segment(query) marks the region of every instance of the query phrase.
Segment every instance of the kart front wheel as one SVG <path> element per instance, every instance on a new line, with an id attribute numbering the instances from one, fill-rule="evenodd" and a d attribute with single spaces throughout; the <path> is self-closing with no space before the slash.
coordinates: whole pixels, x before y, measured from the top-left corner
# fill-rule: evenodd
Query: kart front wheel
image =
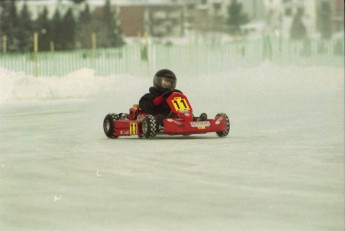
<path id="1" fill-rule="evenodd" d="M 156 135 L 157 131 L 156 130 L 156 121 L 155 117 L 151 115 L 147 115 L 142 121 L 142 128 L 143 136 L 148 139 L 153 139 Z"/>
<path id="2" fill-rule="evenodd" d="M 116 114 L 108 114 L 105 118 L 103 122 L 103 128 L 105 133 L 108 138 L 112 138 L 113 139 L 118 138 L 118 136 L 115 136 L 115 129 L 114 122 L 119 119 L 118 115 Z"/>
<path id="3" fill-rule="evenodd" d="M 230 121 L 228 117 L 225 113 L 218 113 L 216 116 L 216 118 L 222 116 L 220 117 L 224 117 L 226 121 L 227 125 L 225 130 L 217 132 L 215 133 L 220 137 L 224 137 L 228 135 L 230 131 Z"/>

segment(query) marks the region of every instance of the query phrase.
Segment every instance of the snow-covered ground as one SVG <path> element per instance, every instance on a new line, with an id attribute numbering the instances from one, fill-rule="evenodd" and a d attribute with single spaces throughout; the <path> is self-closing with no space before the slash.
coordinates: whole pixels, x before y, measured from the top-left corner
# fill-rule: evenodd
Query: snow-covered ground
<path id="1" fill-rule="evenodd" d="M 152 82 L 152 76 L 113 75 L 109 76 L 96 76 L 91 69 L 81 69 L 62 77 L 34 77 L 0 68 L 0 230 L 266 230 L 344 230 L 344 67 L 314 67 L 278 66 L 268 63 L 247 68 L 234 68 L 228 72 L 191 76 L 186 73 L 178 73 L 178 86 L 188 97 L 196 113 L 207 112 L 210 118 L 219 112 L 227 112 L 231 121 L 231 132 L 227 138 L 218 138 L 215 134 L 183 136 L 163 136 L 153 140 L 146 140 L 135 137 L 123 137 L 116 140 L 107 139 L 102 128 L 103 117 L 110 112 L 126 112 L 148 89 Z"/>

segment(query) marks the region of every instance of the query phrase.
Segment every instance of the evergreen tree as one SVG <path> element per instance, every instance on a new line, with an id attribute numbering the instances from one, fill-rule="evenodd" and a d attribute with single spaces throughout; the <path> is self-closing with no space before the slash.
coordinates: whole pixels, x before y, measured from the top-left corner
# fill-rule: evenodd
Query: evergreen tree
<path id="1" fill-rule="evenodd" d="M 331 12 L 330 3 L 328 2 L 322 2 L 321 9 L 318 10 L 318 13 L 317 18 L 318 18 L 317 22 L 317 26 L 319 30 L 321 33 L 321 38 L 324 39 L 330 39 L 332 36 L 332 29 L 331 16 Z"/>
<path id="2" fill-rule="evenodd" d="M 83 11 L 81 11 L 79 16 L 78 25 L 76 33 L 76 38 L 78 43 L 78 47 L 83 48 L 91 48 L 91 35 L 93 31 L 91 24 L 92 22 L 92 17 L 89 6 L 87 3 Z"/>
<path id="3" fill-rule="evenodd" d="M 7 2 L 5 1 L 0 1 L 0 6 L 1 12 L 5 7 Z"/>
<path id="4" fill-rule="evenodd" d="M 116 45 L 117 28 L 115 16 L 115 13 L 112 8 L 110 4 L 110 0 L 107 0 L 105 5 L 102 10 L 102 22 L 104 25 L 104 31 L 103 29 L 104 36 L 104 42 L 103 40 L 104 47 L 112 47 Z"/>
<path id="5" fill-rule="evenodd" d="M 69 0 L 72 1 L 75 3 L 73 4 L 79 4 L 85 2 L 85 0 Z"/>
<path id="6" fill-rule="evenodd" d="M 112 8 L 110 4 L 110 0 L 106 0 L 106 2 L 104 6 L 100 11 L 96 11 L 94 12 L 93 21 L 93 26 L 94 31 L 97 35 L 97 43 L 99 47 L 105 47 L 103 48 L 111 47 L 115 47 L 122 46 L 124 43 L 121 31 L 117 24 L 116 18 L 116 14 Z"/>
<path id="7" fill-rule="evenodd" d="M 8 21 L 6 24 L 5 18 L 6 20 L 7 12 L 8 5 L 6 1 L 0 1 L 0 35 L 5 34 L 5 31 L 8 24 Z"/>
<path id="8" fill-rule="evenodd" d="M 122 46 L 124 42 L 121 31 L 117 23 L 115 10 L 111 7 L 110 0 L 105 0 L 105 5 L 101 8 L 96 10 L 93 14 L 90 11 L 89 6 L 85 0 L 70 0 L 82 7 L 81 3 L 86 2 L 84 10 L 80 13 L 80 17 L 78 21 L 74 20 L 72 8 L 68 9 L 67 13 L 62 17 L 58 6 L 52 18 L 48 19 L 48 11 L 46 7 L 39 14 L 37 19 L 33 21 L 27 6 L 27 2 L 24 2 L 23 7 L 18 15 L 16 6 L 17 0 L 10 1 L 0 1 L 0 29 L 1 35 L 7 35 L 7 42 L 8 51 L 31 51 L 33 47 L 33 38 L 34 32 L 38 32 L 39 46 L 39 51 L 48 51 L 50 48 L 50 42 L 54 42 L 55 50 L 69 50 L 77 47 L 86 48 L 91 48 L 91 34 L 96 32 L 97 38 L 97 47 L 115 47 Z M 78 41 L 78 47 L 76 45 Z"/>
<path id="9" fill-rule="evenodd" d="M 63 44 L 62 46 L 63 35 L 61 32 L 63 31 L 63 27 L 62 23 L 61 14 L 58 8 L 57 8 L 50 22 L 51 24 L 50 29 L 51 27 L 51 41 L 54 42 L 56 51 L 57 50 L 62 50 Z"/>
<path id="10" fill-rule="evenodd" d="M 18 45 L 17 50 L 25 52 L 32 51 L 33 47 L 33 41 L 34 31 L 33 24 L 30 13 L 27 6 L 27 3 L 25 2 L 22 9 L 21 8 L 20 14 L 18 20 L 18 29 L 16 32 L 16 36 L 18 40 Z"/>
<path id="11" fill-rule="evenodd" d="M 64 50 L 70 50 L 75 48 L 75 40 L 76 22 L 73 15 L 72 9 L 70 8 L 66 13 L 63 18 L 62 21 L 61 34 L 64 35 L 60 37 L 61 41 L 61 49 Z"/>
<path id="12" fill-rule="evenodd" d="M 18 23 L 19 25 L 18 19 L 16 3 L 16 0 L 11 0 L 13 1 L 7 2 L 7 1 L 2 3 L 3 11 L 0 15 L 0 29 L 2 34 L 7 36 L 7 47 L 9 51 L 15 51 L 18 47 L 18 39 L 16 35 L 18 30 Z"/>
<path id="13" fill-rule="evenodd" d="M 290 38 L 293 40 L 301 40 L 305 39 L 307 35 L 307 31 L 305 26 L 302 21 L 303 11 L 302 9 L 298 9 L 296 14 L 294 16 L 290 31 Z"/>
<path id="14" fill-rule="evenodd" d="M 37 19 L 35 23 L 35 30 L 38 32 L 39 36 L 39 44 L 38 42 L 39 47 L 39 51 L 48 51 L 50 50 L 51 32 L 51 26 L 50 21 L 48 17 L 48 10 L 46 6 L 40 14 L 39 14 Z"/>
<path id="15" fill-rule="evenodd" d="M 240 26 L 250 21 L 247 14 L 243 12 L 242 5 L 242 4 L 237 2 L 237 0 L 232 0 L 231 4 L 229 5 L 227 9 L 228 13 L 227 24 L 229 27 L 229 31 L 231 34 L 235 34 L 240 33 Z"/>

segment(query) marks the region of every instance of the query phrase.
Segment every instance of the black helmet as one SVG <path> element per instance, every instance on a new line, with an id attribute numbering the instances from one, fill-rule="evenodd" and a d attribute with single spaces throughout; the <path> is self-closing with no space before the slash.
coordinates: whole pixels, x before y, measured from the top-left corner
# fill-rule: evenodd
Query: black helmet
<path id="1" fill-rule="evenodd" d="M 167 69 L 161 69 L 163 70 L 159 70 L 155 75 L 153 81 L 154 88 L 155 88 L 160 91 L 166 90 L 167 89 L 171 90 L 175 89 L 177 80 L 175 74 L 171 71 Z"/>

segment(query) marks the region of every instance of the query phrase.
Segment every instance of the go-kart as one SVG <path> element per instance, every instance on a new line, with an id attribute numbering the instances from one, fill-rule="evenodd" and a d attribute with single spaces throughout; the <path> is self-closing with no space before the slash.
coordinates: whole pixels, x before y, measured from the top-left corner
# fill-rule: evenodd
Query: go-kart
<path id="1" fill-rule="evenodd" d="M 186 96 L 180 92 L 172 92 L 166 100 L 171 110 L 171 115 L 166 117 L 159 117 L 144 113 L 140 108 L 138 104 L 134 104 L 129 110 L 129 113 L 107 114 L 103 123 L 104 132 L 108 138 L 117 138 L 121 136 L 127 136 L 136 135 L 140 138 L 144 138 L 151 139 L 155 138 L 157 134 L 180 135 L 202 134 L 204 133 L 215 132 L 219 137 L 223 137 L 227 136 L 230 130 L 230 121 L 227 115 L 223 113 L 217 114 L 214 119 L 208 119 L 205 116 L 195 117 L 191 106 Z"/>

